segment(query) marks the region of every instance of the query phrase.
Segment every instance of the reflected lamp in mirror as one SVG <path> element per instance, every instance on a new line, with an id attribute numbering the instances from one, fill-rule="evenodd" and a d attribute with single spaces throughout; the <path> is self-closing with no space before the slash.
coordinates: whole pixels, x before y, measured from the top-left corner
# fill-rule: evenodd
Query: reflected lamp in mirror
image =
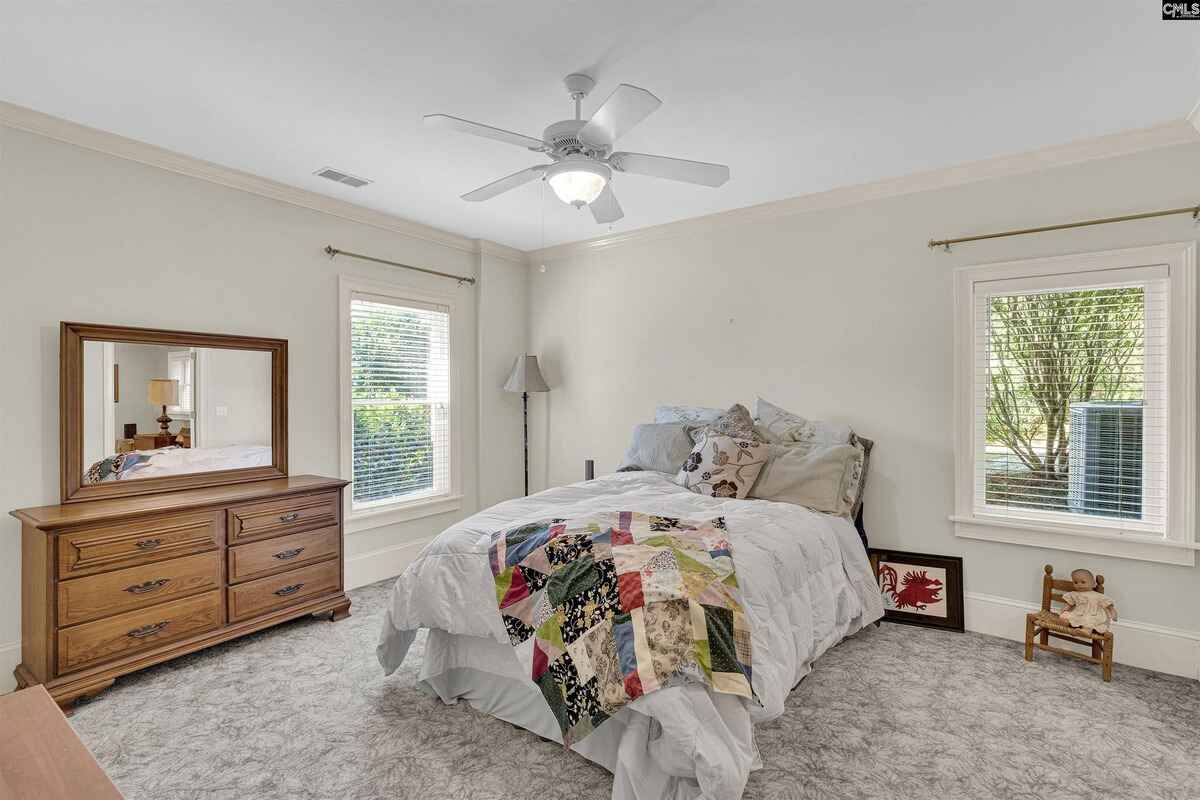
<path id="1" fill-rule="evenodd" d="M 162 413 L 156 420 L 159 424 L 162 435 L 169 435 L 169 426 L 172 421 L 166 412 L 166 406 L 175 405 L 179 403 L 179 380 L 155 378 L 149 380 L 148 389 L 148 401 L 151 405 L 161 407 Z"/>

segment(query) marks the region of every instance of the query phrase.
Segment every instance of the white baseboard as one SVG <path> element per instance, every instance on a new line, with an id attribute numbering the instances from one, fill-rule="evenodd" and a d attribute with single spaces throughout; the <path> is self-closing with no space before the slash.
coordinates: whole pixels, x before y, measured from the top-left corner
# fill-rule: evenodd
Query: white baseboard
<path id="1" fill-rule="evenodd" d="M 1193 679 L 1200 679 L 1200 633 L 1134 621 L 1119 621 L 1113 624 L 1114 640 L 1114 662 Z M 1017 600 L 984 594 L 965 593 L 965 625 L 968 630 L 1022 642 L 1024 638 L 1024 613 L 1037 610 L 1037 605 Z M 1038 657 L 1051 657 L 1040 653 Z"/>
<path id="2" fill-rule="evenodd" d="M 401 574 L 407 566 L 432 539 L 432 537 L 408 542 L 371 551 L 346 558 L 345 563 L 345 584 L 347 589 L 352 589 Z"/>
<path id="3" fill-rule="evenodd" d="M 0 693 L 6 693 L 15 690 L 16 682 L 13 672 L 20 662 L 21 658 L 21 642 L 11 642 L 0 644 Z"/>

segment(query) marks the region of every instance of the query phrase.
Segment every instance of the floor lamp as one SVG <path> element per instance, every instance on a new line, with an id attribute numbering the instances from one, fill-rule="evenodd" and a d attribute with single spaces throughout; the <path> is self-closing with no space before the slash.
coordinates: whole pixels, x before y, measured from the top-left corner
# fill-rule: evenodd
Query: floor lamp
<path id="1" fill-rule="evenodd" d="M 524 493 L 527 497 L 529 493 L 528 420 L 528 392 L 548 392 L 549 388 L 541 374 L 536 356 L 523 354 L 516 358 L 510 375 L 503 389 L 510 392 L 520 392 L 522 396 L 524 431 Z"/>

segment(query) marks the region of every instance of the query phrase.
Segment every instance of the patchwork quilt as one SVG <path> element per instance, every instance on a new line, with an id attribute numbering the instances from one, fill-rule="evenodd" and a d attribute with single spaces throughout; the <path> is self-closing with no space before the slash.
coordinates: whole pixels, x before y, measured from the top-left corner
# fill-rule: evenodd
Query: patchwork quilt
<path id="1" fill-rule="evenodd" d="M 626 704 L 674 679 L 700 681 L 718 692 L 751 698 L 751 629 L 741 599 L 724 517 L 691 521 L 645 513 L 613 511 L 576 519 L 548 519 L 492 533 L 489 556 L 499 610 L 516 653 L 558 720 L 565 747 L 579 741 Z"/>

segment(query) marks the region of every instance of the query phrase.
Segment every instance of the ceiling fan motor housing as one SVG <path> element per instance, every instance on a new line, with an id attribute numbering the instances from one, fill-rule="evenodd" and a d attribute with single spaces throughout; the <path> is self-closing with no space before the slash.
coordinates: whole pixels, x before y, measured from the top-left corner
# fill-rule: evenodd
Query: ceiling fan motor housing
<path id="1" fill-rule="evenodd" d="M 573 155 L 584 155 L 592 158 L 603 159 L 607 154 L 604 148 L 597 149 L 586 144 L 579 138 L 578 133 L 587 123 L 583 120 L 563 120 L 550 125 L 544 130 L 542 139 L 550 146 L 551 156 L 557 159 Z"/>

